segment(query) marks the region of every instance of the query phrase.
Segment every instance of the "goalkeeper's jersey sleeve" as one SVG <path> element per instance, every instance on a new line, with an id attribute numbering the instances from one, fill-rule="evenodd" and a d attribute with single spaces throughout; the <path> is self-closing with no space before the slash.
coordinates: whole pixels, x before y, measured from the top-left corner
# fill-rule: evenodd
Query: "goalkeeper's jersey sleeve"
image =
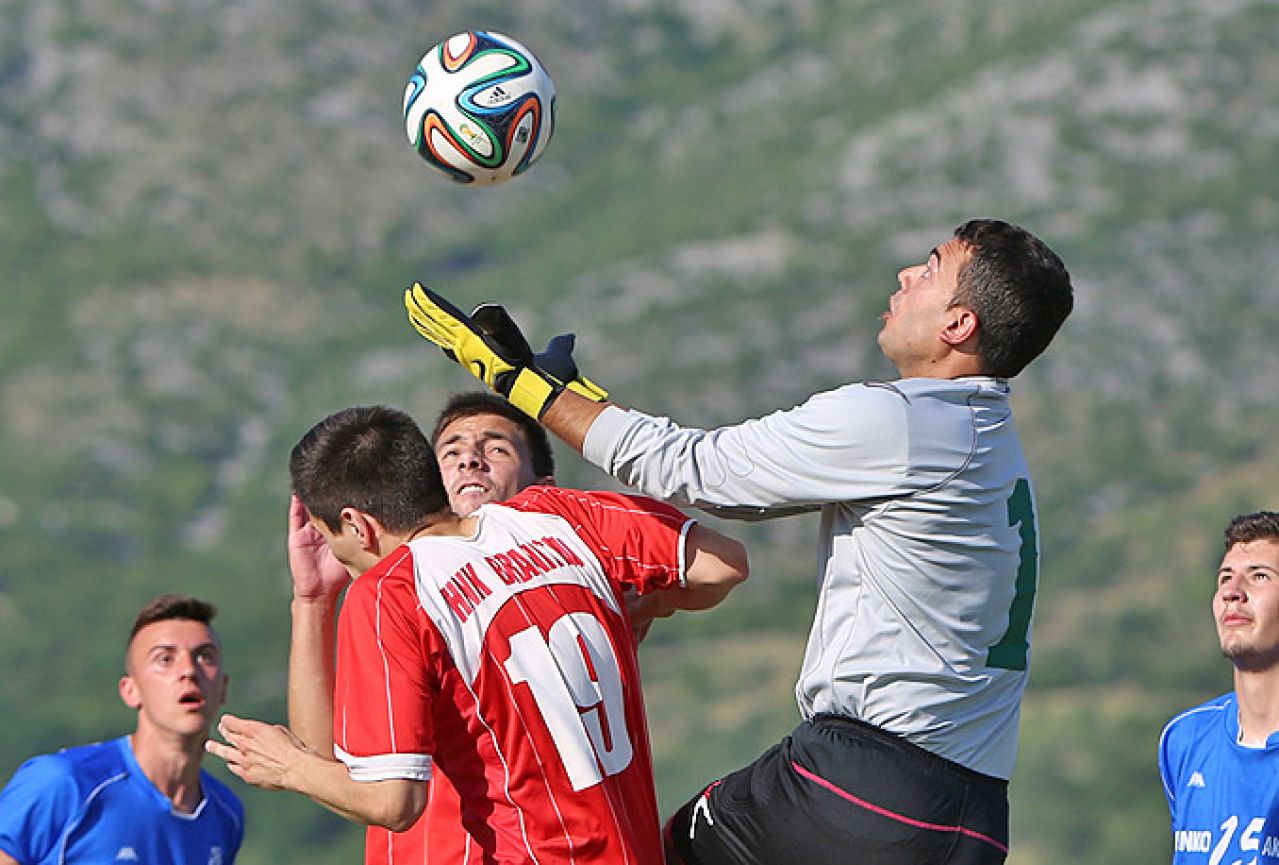
<path id="1" fill-rule="evenodd" d="M 1279 865 L 1279 733 L 1271 736 L 1264 747 L 1249 747 L 1239 743 L 1239 709 L 1235 693 L 1229 693 L 1177 715 L 1165 726 L 1159 741 L 1158 763 L 1171 817 L 1173 861 L 1176 865 L 1204 865 L 1239 862 L 1260 865 Z"/>
<path id="2" fill-rule="evenodd" d="M 356 780 L 423 779 L 442 772 L 457 792 L 463 825 L 488 861 L 562 863 L 661 862 L 660 827 L 634 640 L 621 598 L 626 586 L 642 591 L 678 586 L 683 578 L 685 538 L 692 521 L 668 505 L 617 494 L 531 488 L 507 503 L 481 507 L 473 537 L 424 536 L 397 550 L 353 583 L 340 615 L 335 720 L 335 749 Z"/>
<path id="3" fill-rule="evenodd" d="M 1032 612 L 1038 577 L 1038 538 L 1033 491 L 1026 462 L 1012 419 L 1006 382 L 988 376 L 953 380 L 921 379 L 850 385 L 815 395 L 800 406 L 714 430 L 685 429 L 666 419 L 610 407 L 597 418 L 586 438 L 583 452 L 592 462 L 643 493 L 733 517 L 764 518 L 820 509 L 820 596 L 796 692 L 803 715 L 830 712 L 865 720 L 978 772 L 1008 779 L 1016 755 L 1019 708 L 1029 665 Z"/>

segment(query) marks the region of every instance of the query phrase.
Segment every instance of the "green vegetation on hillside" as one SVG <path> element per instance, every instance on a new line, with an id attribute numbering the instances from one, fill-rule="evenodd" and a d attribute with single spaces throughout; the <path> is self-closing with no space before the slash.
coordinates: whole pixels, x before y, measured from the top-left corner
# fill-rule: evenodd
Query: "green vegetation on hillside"
<path id="1" fill-rule="evenodd" d="M 870 3 L 865 1 L 438 3 L 426 14 L 387 4 L 326 1 L 168 6 L 10 2 L 0 40 L 0 373 L 0 676 L 0 779 L 33 753 L 119 734 L 131 721 L 114 694 L 124 627 L 150 594 L 179 587 L 219 603 L 236 712 L 283 721 L 288 589 L 283 550 L 287 448 L 319 416 L 346 404 L 389 401 L 428 421 L 447 393 L 474 384 L 411 332 L 399 304 L 402 287 L 420 278 L 462 305 L 503 300 L 537 341 L 574 329 L 583 368 L 625 402 L 696 424 L 719 424 L 787 405 L 841 381 L 890 375 L 874 336 L 897 273 L 970 216 L 1004 216 L 1036 230 L 1064 255 L 1077 281 L 1078 309 L 1049 353 L 1014 384 L 1014 403 L 1039 488 L 1044 566 L 1020 765 L 1013 783 L 1014 865 L 1116 865 L 1167 858 L 1167 820 L 1153 755 L 1160 726 L 1175 711 L 1230 687 L 1206 608 L 1222 528 L 1233 513 L 1278 505 L 1279 450 L 1268 430 L 1279 417 L 1279 294 L 1273 238 L 1279 228 L 1273 3 L 1245 0 L 1228 8 L 1182 0 Z M 753 757 L 796 722 L 792 685 L 814 600 L 813 517 L 726 528 L 748 540 L 755 577 L 720 611 L 660 623 L 642 650 L 662 808 Z M 451 185 L 410 152 L 398 116 L 401 84 L 425 47 L 463 26 L 502 28 L 533 47 L 557 78 L 560 122 L 546 157 L 523 178 L 485 190 Z M 251 819 L 243 864 L 355 861 L 362 834 L 306 801 L 247 791 Z M 559 481 L 593 488 L 612 482 L 561 449 Z"/>

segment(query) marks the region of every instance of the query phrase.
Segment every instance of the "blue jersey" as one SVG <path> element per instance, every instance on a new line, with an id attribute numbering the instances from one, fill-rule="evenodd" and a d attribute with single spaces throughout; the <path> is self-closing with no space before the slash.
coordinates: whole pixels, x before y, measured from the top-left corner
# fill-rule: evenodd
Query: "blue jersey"
<path id="1" fill-rule="evenodd" d="M 23 764 L 0 794 L 0 849 L 24 865 L 53 865 L 57 863 L 131 863 L 135 865 L 231 865 L 243 840 L 243 806 L 227 787 L 203 770 L 200 777 L 203 799 L 193 814 L 175 812 L 170 801 L 142 774 L 127 737 L 38 756 Z"/>
<path id="2" fill-rule="evenodd" d="M 1162 733 L 1159 746 L 1159 767 L 1170 810 L 1175 865 L 1218 865 L 1277 865 L 1279 861 L 1279 732 L 1270 736 L 1264 749 L 1239 745 L 1238 705 L 1233 692 L 1186 711 L 1171 720 Z"/>

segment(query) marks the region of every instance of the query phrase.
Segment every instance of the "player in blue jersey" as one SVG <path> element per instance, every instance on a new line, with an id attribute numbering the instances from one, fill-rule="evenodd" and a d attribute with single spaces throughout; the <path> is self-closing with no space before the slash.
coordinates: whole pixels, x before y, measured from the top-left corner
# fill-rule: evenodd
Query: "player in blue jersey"
<path id="1" fill-rule="evenodd" d="M 1279 513 L 1265 511 L 1236 517 L 1225 531 L 1225 553 L 1218 572 L 1212 607 L 1221 649 L 1234 668 L 1235 690 L 1180 714 L 1167 724 L 1159 742 L 1159 767 L 1171 814 L 1174 864 L 1183 865 L 1194 863 L 1279 863 Z"/>
<path id="2" fill-rule="evenodd" d="M 0 793 L 0 865 L 50 865 L 66 863 L 136 863 L 140 865 L 232 865 L 243 840 L 244 810 L 232 791 L 200 768 L 209 729 L 225 699 L 228 677 L 223 668 L 221 644 L 210 623 L 216 612 L 214 605 L 186 595 L 164 594 L 150 601 L 137 615 L 125 651 L 125 673 L 118 682 L 121 699 L 139 714 L 132 735 L 36 757 L 23 764 Z"/>
<path id="3" fill-rule="evenodd" d="M 1059 257 L 1031 233 L 1002 221 L 974 219 L 899 275 L 877 342 L 902 376 L 895 381 L 849 385 L 816 395 L 798 407 L 708 432 L 605 403 L 603 391 L 577 373 L 569 338 L 558 338 L 536 357 L 500 306 L 482 305 L 470 318 L 419 284 L 405 292 L 406 310 L 418 332 L 605 470 L 648 495 L 734 517 L 759 519 L 820 510 L 822 565 L 819 600 L 796 692 L 804 722 L 752 765 L 715 782 L 677 811 L 668 825 L 667 862 L 695 865 L 856 862 L 860 865 L 997 865 L 1008 850 L 1007 782 L 1015 761 L 1021 698 L 1028 677 L 1032 612 L 1038 577 L 1037 523 L 1029 471 L 1011 415 L 1008 381 L 1047 347 L 1074 305 L 1070 277 Z"/>

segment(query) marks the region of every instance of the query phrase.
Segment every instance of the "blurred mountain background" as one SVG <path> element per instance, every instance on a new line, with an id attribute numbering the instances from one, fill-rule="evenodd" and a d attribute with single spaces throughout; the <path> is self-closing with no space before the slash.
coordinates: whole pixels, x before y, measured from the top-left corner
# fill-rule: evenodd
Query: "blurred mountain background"
<path id="1" fill-rule="evenodd" d="M 0 780 L 33 753 L 121 734 L 132 720 L 115 695 L 124 635 L 135 610 L 155 592 L 180 588 L 216 601 L 232 674 L 231 711 L 283 721 L 289 595 L 284 553 L 288 448 L 318 418 L 344 405 L 387 401 L 429 423 L 449 392 L 474 386 L 405 323 L 399 293 L 420 278 L 463 306 L 503 300 L 535 342 L 571 328 L 583 368 L 621 401 L 692 424 L 717 425 L 789 405 L 844 381 L 893 376 L 874 341 L 896 275 L 971 216 L 999 216 L 1035 230 L 1065 258 L 1077 283 L 1077 309 L 1049 352 L 1014 383 L 1014 403 L 1039 488 L 1043 551 L 1034 664 L 1013 791 L 1013 864 L 1166 862 L 1171 844 L 1154 751 L 1162 723 L 1176 711 L 1231 687 L 1208 612 L 1222 529 L 1233 514 L 1279 505 L 1279 350 L 1279 52 L 1279 5 L 1271 0 L 925 0 L 888 4 L 857 0 L 438 0 L 0 0 L 0 670 Z M 815 598 L 815 519 L 724 526 L 748 540 L 754 578 L 720 611 L 661 622 L 641 649 L 664 813 L 716 775 L 741 766 L 797 723 L 792 687 Z M 534 49 L 558 83 L 558 126 L 547 154 L 526 176 L 496 188 L 454 186 L 411 152 L 399 117 L 403 85 L 426 47 L 465 28 L 501 29 Z M 251 812 L 242 864 L 359 862 L 363 833 L 306 801 L 233 783 Z M 611 489 L 612 481 L 561 449 L 561 483 Z"/>

